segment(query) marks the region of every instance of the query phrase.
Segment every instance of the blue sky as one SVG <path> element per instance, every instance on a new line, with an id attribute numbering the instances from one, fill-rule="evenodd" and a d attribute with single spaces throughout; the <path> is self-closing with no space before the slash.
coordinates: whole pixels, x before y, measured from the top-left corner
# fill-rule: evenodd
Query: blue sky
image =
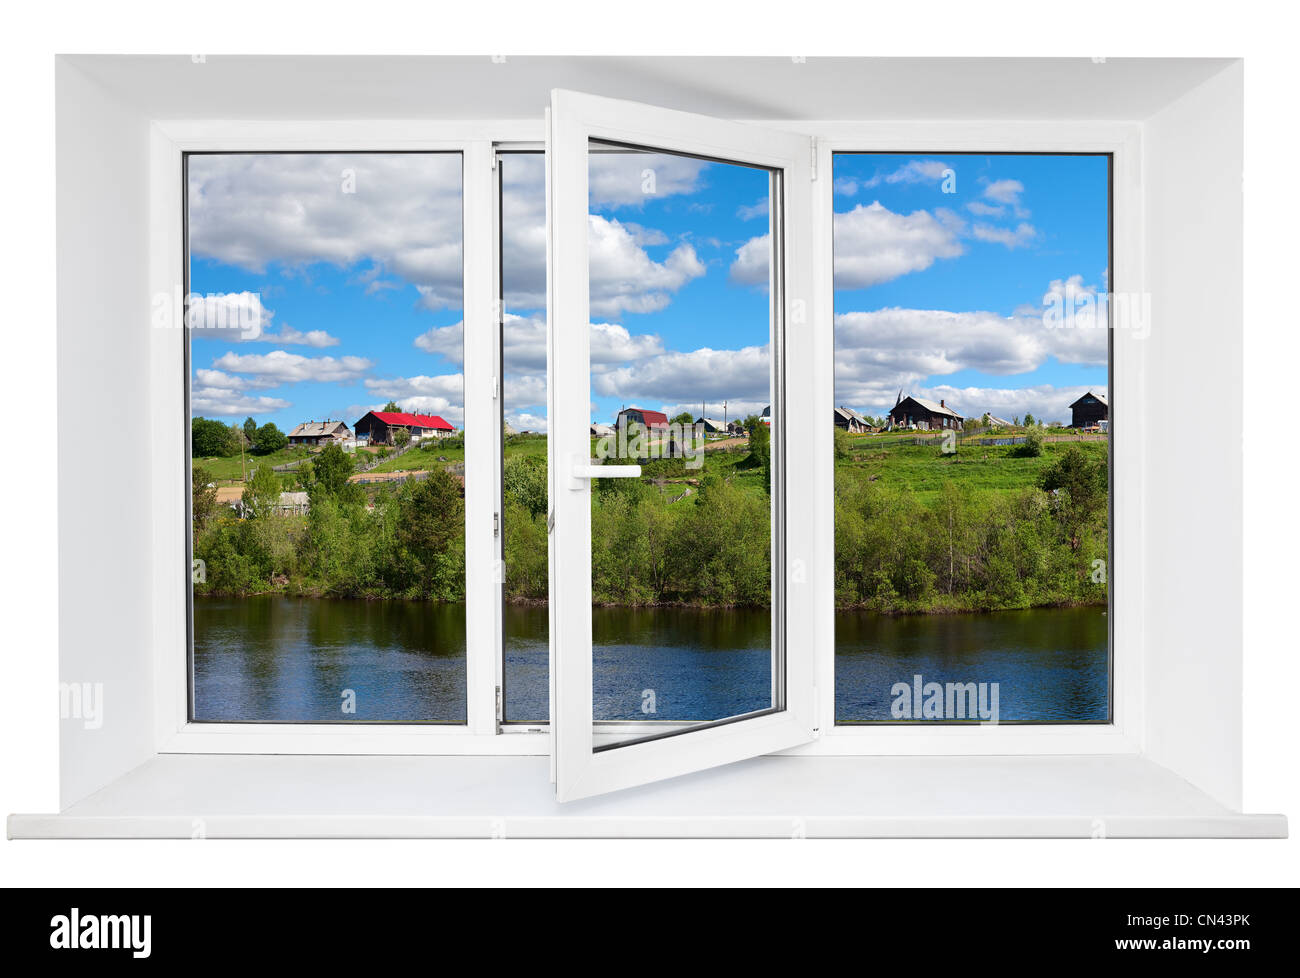
<path id="1" fill-rule="evenodd" d="M 198 320 L 216 325 L 221 312 L 239 311 L 245 330 L 194 330 L 192 411 L 229 421 L 272 420 L 286 431 L 304 419 L 339 418 L 350 423 L 388 400 L 463 424 L 461 297 L 461 171 L 455 154 L 206 155 L 190 159 L 191 291 L 206 294 Z M 1105 157 L 867 154 L 835 157 L 836 401 L 874 415 L 888 410 L 899 390 L 946 401 L 962 413 L 1068 419 L 1065 407 L 1086 388 L 1106 388 L 1105 329 L 1048 329 L 1042 322 L 1044 296 L 1091 297 L 1107 288 L 1107 177 Z M 768 174 L 750 168 L 664 155 L 618 152 L 591 156 L 592 418 L 609 421 L 623 405 L 718 415 L 740 416 L 768 404 Z M 503 160 L 506 409 L 516 429 L 545 430 L 545 231 L 542 163 L 535 153 Z"/>

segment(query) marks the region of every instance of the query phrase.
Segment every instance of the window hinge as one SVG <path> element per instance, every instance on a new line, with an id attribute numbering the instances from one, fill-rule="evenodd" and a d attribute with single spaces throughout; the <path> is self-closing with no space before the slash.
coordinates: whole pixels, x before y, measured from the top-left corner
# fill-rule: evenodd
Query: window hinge
<path id="1" fill-rule="evenodd" d="M 553 509 L 549 511 L 546 525 L 548 534 L 549 535 L 553 533 L 555 525 L 555 514 Z"/>
<path id="2" fill-rule="evenodd" d="M 500 512 L 494 512 L 494 539 L 500 536 Z"/>
<path id="3" fill-rule="evenodd" d="M 497 399 L 499 395 L 498 393 L 499 385 L 498 377 L 493 374 L 492 381 L 492 396 L 493 400 Z"/>
<path id="4" fill-rule="evenodd" d="M 502 687 L 498 684 L 495 688 L 495 708 L 496 722 L 499 724 L 503 722 L 503 714 Z"/>
<path id="5" fill-rule="evenodd" d="M 816 181 L 818 177 L 818 143 L 816 137 L 810 137 L 810 166 L 811 180 Z"/>

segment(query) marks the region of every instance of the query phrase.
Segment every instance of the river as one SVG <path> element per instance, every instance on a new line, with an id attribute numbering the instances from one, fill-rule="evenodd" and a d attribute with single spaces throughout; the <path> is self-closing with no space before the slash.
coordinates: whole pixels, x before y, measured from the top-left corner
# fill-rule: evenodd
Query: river
<path id="1" fill-rule="evenodd" d="M 195 598 L 194 718 L 199 721 L 252 722 L 466 722 L 464 606 L 392 601 L 360 601 L 266 596 L 249 598 Z M 892 617 L 844 610 L 836 614 L 836 716 L 839 723 L 890 721 L 898 682 L 998 683 L 1000 722 L 1078 723 L 1107 721 L 1109 705 L 1106 609 L 1091 607 L 972 614 Z M 644 693 L 654 690 L 656 720 L 714 719 L 770 705 L 769 614 L 745 609 L 594 608 L 594 712 L 598 719 L 644 720 Z M 505 710 L 507 722 L 544 722 L 547 712 L 547 608 L 509 605 L 506 610 Z"/>

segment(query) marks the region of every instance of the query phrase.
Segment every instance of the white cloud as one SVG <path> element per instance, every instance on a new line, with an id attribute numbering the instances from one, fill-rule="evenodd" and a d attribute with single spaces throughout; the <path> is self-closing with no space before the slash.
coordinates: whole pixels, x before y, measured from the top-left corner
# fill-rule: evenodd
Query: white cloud
<path id="1" fill-rule="evenodd" d="M 626 312 L 653 312 L 668 306 L 672 294 L 690 279 L 703 275 L 705 270 L 689 243 L 680 245 L 662 262 L 653 261 L 644 249 L 668 244 L 671 238 L 661 230 L 592 214 L 589 235 L 592 315 L 614 317 Z M 507 309 L 531 310 L 544 308 L 546 297 L 546 243 L 544 166 L 540 154 L 506 154 L 502 160 L 502 208 L 504 295 Z M 705 164 L 701 161 L 647 154 L 602 154 L 591 157 L 592 205 L 641 204 L 646 198 L 641 190 L 643 169 L 654 169 L 657 196 L 694 192 Z"/>
<path id="2" fill-rule="evenodd" d="M 671 295 L 690 281 L 705 274 L 705 269 L 690 244 L 679 244 L 663 262 L 655 262 L 636 242 L 625 226 L 615 219 L 589 214 L 589 262 L 591 286 L 591 311 L 593 315 L 616 317 L 626 312 L 647 313 L 661 310 L 669 304 Z"/>
<path id="3" fill-rule="evenodd" d="M 868 312 L 847 312 L 835 316 L 835 355 L 836 401 L 875 414 L 892 406 L 899 390 L 925 395 L 919 385 L 926 383 L 935 391 L 934 378 L 967 370 L 1003 376 L 1029 373 L 1053 358 L 1061 362 L 1104 368 L 1108 359 L 1104 296 L 1098 296 L 1094 287 L 1083 285 L 1081 275 L 1051 282 L 1044 299 L 1067 298 L 1076 309 L 1097 309 L 1095 321 L 1080 314 L 1071 328 L 1051 328 L 1044 322 L 1042 306 L 1025 305 L 1010 317 L 983 311 L 964 312 L 891 308 Z M 1057 395 L 1043 387 L 1037 406 L 1028 408 L 1037 414 Z M 980 412 L 1001 413 L 990 406 L 978 406 Z M 1012 402 L 1004 399 L 995 403 L 1005 408 Z"/>
<path id="4" fill-rule="evenodd" d="M 869 178 L 839 178 L 834 183 L 834 191 L 839 194 L 851 196 L 862 190 L 874 188 L 882 184 L 910 184 L 942 181 L 949 167 L 947 163 L 932 159 L 912 159 L 888 173 L 877 173 Z"/>
<path id="5" fill-rule="evenodd" d="M 746 285 L 770 285 L 771 237 L 770 233 L 749 240 L 736 250 L 736 259 L 730 267 L 730 278 L 735 282 Z"/>
<path id="6" fill-rule="evenodd" d="M 546 372 L 547 333 L 545 320 L 541 317 L 527 317 L 506 313 L 503 324 L 503 359 L 506 372 L 537 371 Z M 632 334 L 626 327 L 615 323 L 593 322 L 590 326 L 590 359 L 593 364 L 622 363 L 663 353 L 662 340 L 656 334 Z M 457 323 L 449 326 L 433 328 L 415 338 L 415 345 L 426 352 L 442 356 L 456 364 L 463 364 L 463 323 Z"/>
<path id="7" fill-rule="evenodd" d="M 921 209 L 906 215 L 891 212 L 877 201 L 868 206 L 859 204 L 852 211 L 834 214 L 835 285 L 836 289 L 856 289 L 869 287 L 931 266 L 936 259 L 957 257 L 965 251 L 958 237 L 962 229 L 961 220 L 949 211 L 937 211 L 933 214 Z"/>
<path id="8" fill-rule="evenodd" d="M 972 230 L 973 235 L 977 240 L 1001 244 L 1010 250 L 1028 245 L 1037 238 L 1038 233 L 1032 225 L 1022 222 L 1014 229 L 996 227 L 980 223 L 975 224 Z"/>
<path id="9" fill-rule="evenodd" d="M 732 421 L 742 420 L 750 414 L 761 415 L 763 409 L 770 406 L 770 400 L 766 394 L 762 398 L 740 399 L 727 398 L 725 412 L 721 401 L 706 401 L 703 405 L 707 412 L 704 416 L 720 420 Z M 667 414 L 670 418 L 682 412 L 690 413 L 694 419 L 700 417 L 702 404 L 698 400 L 693 402 L 663 403 L 654 408 Z"/>
<path id="10" fill-rule="evenodd" d="M 214 337 L 233 342 L 262 342 L 283 345 L 302 345 L 319 348 L 337 345 L 340 340 L 323 330 L 300 331 L 287 324 L 282 325 L 278 333 L 268 331 L 275 313 L 263 305 L 260 294 L 246 291 L 239 293 L 214 293 L 191 296 L 189 318 L 191 328 L 200 334 L 207 331 L 221 331 Z"/>
<path id="11" fill-rule="evenodd" d="M 252 396 L 228 389 L 203 387 L 192 390 L 190 402 L 191 410 L 194 415 L 213 416 L 246 416 L 274 412 L 292 406 L 288 400 L 266 396 Z"/>
<path id="12" fill-rule="evenodd" d="M 640 206 L 652 198 L 695 193 L 701 186 L 700 176 L 708 165 L 706 161 L 668 154 L 646 153 L 631 151 L 593 152 L 589 157 L 589 193 L 591 206 Z"/>
<path id="13" fill-rule="evenodd" d="M 912 378 L 953 373 L 965 369 L 1004 375 L 1023 373 L 1037 368 L 1049 354 L 1048 330 L 1041 322 L 1026 318 L 1006 317 L 990 312 L 954 312 L 939 310 L 889 308 L 870 312 L 847 312 L 835 316 L 835 358 L 837 375 L 871 374 L 904 375 Z"/>
<path id="14" fill-rule="evenodd" d="M 458 424 L 463 423 L 464 414 L 463 375 L 457 374 L 380 379 L 366 379 L 365 384 L 368 394 L 385 400 L 367 410 L 380 410 L 388 400 L 395 401 L 401 410 L 410 412 L 440 415 L 450 422 Z"/>
<path id="15" fill-rule="evenodd" d="M 421 289 L 421 302 L 432 308 L 458 305 L 461 300 L 462 226 L 461 160 L 458 154 L 213 154 L 189 158 L 189 224 L 191 253 L 261 274 L 273 263 L 296 269 L 319 261 L 347 269 L 369 260 Z"/>
<path id="16" fill-rule="evenodd" d="M 646 228 L 638 224 L 628 222 L 624 222 L 623 226 L 631 237 L 634 243 L 643 247 L 664 245 L 669 243 L 669 237 L 659 229 Z"/>
<path id="17" fill-rule="evenodd" d="M 1012 179 L 1004 179 L 991 182 L 984 189 L 983 196 L 1000 204 L 1016 206 L 1020 204 L 1020 195 L 1025 191 L 1022 182 Z"/>
<path id="18" fill-rule="evenodd" d="M 1030 216 L 1030 212 L 1022 206 L 1020 198 L 1024 191 L 1024 187 L 1021 182 L 1013 179 L 1004 179 L 991 182 L 986 185 L 983 194 L 986 199 L 994 201 L 997 205 L 1004 205 L 1011 208 L 1017 218 L 1026 218 Z M 981 213 L 975 206 L 967 205 L 974 213 Z M 995 210 L 999 215 L 1003 208 L 999 207 Z"/>
<path id="19" fill-rule="evenodd" d="M 520 432 L 527 431 L 535 433 L 548 433 L 549 425 L 547 416 L 527 412 L 513 413 L 508 411 L 506 417 L 507 421 L 515 431 Z"/>
<path id="20" fill-rule="evenodd" d="M 282 325 L 277 333 L 262 332 L 255 341 L 287 345 L 301 345 L 316 348 L 323 348 L 339 345 L 339 339 L 323 330 L 312 330 L 305 332 L 300 331 L 286 323 Z"/>
<path id="21" fill-rule="evenodd" d="M 309 357 L 277 350 L 266 354 L 237 354 L 231 351 L 214 361 L 213 367 L 226 371 L 249 374 L 275 383 L 348 381 L 356 379 L 372 366 L 372 362 L 366 358 L 355 356 L 329 357 Z"/>
<path id="22" fill-rule="evenodd" d="M 766 197 L 761 198 L 752 205 L 743 205 L 737 209 L 737 216 L 742 220 L 747 221 L 761 217 L 768 217 L 770 212 L 769 199 Z"/>
<path id="23" fill-rule="evenodd" d="M 233 340 L 258 338 L 269 325 L 274 314 L 262 304 L 260 293 L 245 291 L 237 293 L 222 293 L 194 294 L 189 297 L 187 320 L 189 327 L 198 334 L 211 331 L 216 338 Z"/>
<path id="24" fill-rule="evenodd" d="M 194 387 L 216 388 L 232 391 L 240 391 L 252 388 L 262 388 L 274 386 L 278 382 L 264 378 L 249 378 L 232 375 L 219 370 L 196 368 L 194 372 Z"/>
<path id="25" fill-rule="evenodd" d="M 1069 423 L 1072 417 L 1068 406 L 1089 390 L 1105 394 L 1105 386 L 1057 386 L 1044 384 L 1020 388 L 987 388 L 969 387 L 959 388 L 942 385 L 906 392 L 920 395 L 932 400 L 944 399 L 946 404 L 964 416 L 978 418 L 987 413 L 1009 420 L 1020 418 L 1031 412 L 1037 421 Z M 892 401 L 881 411 L 875 413 L 882 413 L 892 406 Z"/>
<path id="26" fill-rule="evenodd" d="M 967 209 L 978 216 L 989 217 L 1001 216 L 1005 212 L 1005 207 L 986 204 L 980 201 L 972 201 L 966 204 Z"/>
<path id="27" fill-rule="evenodd" d="M 636 401 L 674 403 L 694 403 L 735 399 L 766 400 L 770 387 L 770 353 L 767 345 L 731 350 L 715 350 L 707 347 L 688 352 L 671 352 L 631 365 L 593 374 L 592 388 L 599 396 L 620 398 L 630 403 Z"/>

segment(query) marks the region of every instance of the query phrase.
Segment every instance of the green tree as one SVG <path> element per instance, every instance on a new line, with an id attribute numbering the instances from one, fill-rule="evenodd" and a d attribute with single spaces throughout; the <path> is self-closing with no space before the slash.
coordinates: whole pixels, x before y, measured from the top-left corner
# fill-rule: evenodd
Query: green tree
<path id="1" fill-rule="evenodd" d="M 252 444 L 255 440 L 258 428 L 254 419 L 250 416 L 243 422 L 242 429 L 248 444 Z"/>
<path id="2" fill-rule="evenodd" d="M 1101 519 L 1107 508 L 1108 498 L 1107 466 L 1105 460 L 1091 461 L 1077 445 L 1072 445 L 1042 474 L 1040 484 L 1044 490 L 1064 494 L 1064 499 L 1057 504 L 1060 518 L 1070 549 L 1074 551 L 1080 550 L 1085 532 L 1090 524 Z"/>
<path id="3" fill-rule="evenodd" d="M 1025 427 L 1032 427 L 1038 424 L 1035 418 L 1031 413 L 1026 413 L 1024 420 Z"/>
<path id="4" fill-rule="evenodd" d="M 388 413 L 395 413 L 401 410 L 394 400 L 389 400 L 383 408 L 383 412 Z"/>
<path id="5" fill-rule="evenodd" d="M 233 439 L 231 430 L 219 421 L 197 417 L 192 419 L 191 438 L 192 457 L 228 457 L 239 452 L 239 445 Z"/>
<path id="6" fill-rule="evenodd" d="M 834 453 L 836 461 L 847 461 L 851 456 L 851 437 L 845 429 L 836 427 L 834 434 Z"/>
<path id="7" fill-rule="evenodd" d="M 397 427 L 392 429 L 393 442 L 395 446 L 400 447 L 407 445 L 411 439 L 410 429 L 404 427 Z"/>
<path id="8" fill-rule="evenodd" d="M 683 426 L 691 426 L 694 422 L 694 416 L 688 412 L 682 412 L 670 419 L 671 423 Z"/>
<path id="9" fill-rule="evenodd" d="M 749 436 L 750 454 L 743 464 L 748 468 L 759 467 L 763 470 L 764 485 L 770 493 L 771 482 L 770 427 L 757 415 L 752 414 L 745 419 L 744 424 Z"/>
<path id="10" fill-rule="evenodd" d="M 264 517 L 272 513 L 279 502 L 283 486 L 280 476 L 268 465 L 262 465 L 257 467 L 242 495 L 242 502 L 247 513 L 254 518 Z"/>
<path id="11" fill-rule="evenodd" d="M 1024 441 L 1021 445 L 1016 446 L 1010 454 L 1015 457 L 1027 458 L 1040 457 L 1044 450 L 1044 441 L 1042 433 L 1036 429 L 1031 429 L 1026 433 Z"/>
<path id="12" fill-rule="evenodd" d="M 265 455 L 281 450 L 288 444 L 287 436 L 272 422 L 267 422 L 257 429 L 253 444 L 254 453 Z"/>
<path id="13" fill-rule="evenodd" d="M 546 513 L 548 506 L 546 472 L 546 460 L 540 456 L 512 455 L 506 459 L 503 468 L 503 488 L 507 502 L 512 501 L 522 506 L 533 518 Z"/>
<path id="14" fill-rule="evenodd" d="M 313 506 L 319 498 L 328 496 L 346 502 L 357 502 L 363 494 L 361 487 L 348 481 L 353 472 L 355 458 L 348 454 L 336 443 L 330 443 L 310 463 L 308 488 Z"/>
<path id="15" fill-rule="evenodd" d="M 399 523 L 395 531 L 396 542 L 409 560 L 404 562 L 406 571 L 416 579 L 411 582 L 419 595 L 437 600 L 457 600 L 464 591 L 464 509 L 460 483 L 444 469 L 435 469 L 424 480 L 408 482 L 403 486 L 398 503 Z"/>
<path id="16" fill-rule="evenodd" d="M 217 492 L 211 473 L 202 467 L 197 467 L 192 470 L 192 527 L 194 547 L 197 551 L 199 537 L 204 532 L 216 511 L 217 504 L 216 500 Z"/>

